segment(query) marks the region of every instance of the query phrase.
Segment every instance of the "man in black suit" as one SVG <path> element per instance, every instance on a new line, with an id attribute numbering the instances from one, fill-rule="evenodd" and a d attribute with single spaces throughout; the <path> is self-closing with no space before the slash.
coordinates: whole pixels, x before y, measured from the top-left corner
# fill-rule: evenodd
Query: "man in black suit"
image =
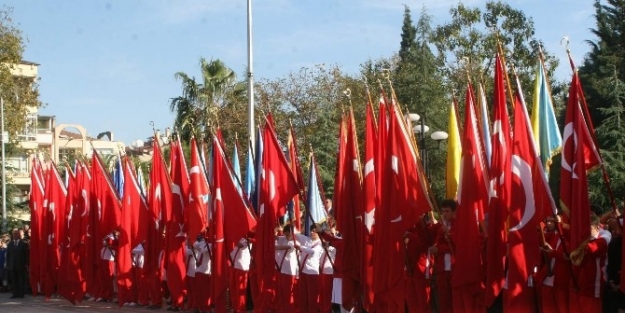
<path id="1" fill-rule="evenodd" d="M 23 298 L 26 288 L 26 273 L 29 262 L 29 248 L 26 242 L 22 238 L 22 232 L 17 229 L 13 229 L 13 239 L 8 243 L 6 258 L 6 267 L 8 271 L 11 282 L 13 296 L 10 298 Z"/>

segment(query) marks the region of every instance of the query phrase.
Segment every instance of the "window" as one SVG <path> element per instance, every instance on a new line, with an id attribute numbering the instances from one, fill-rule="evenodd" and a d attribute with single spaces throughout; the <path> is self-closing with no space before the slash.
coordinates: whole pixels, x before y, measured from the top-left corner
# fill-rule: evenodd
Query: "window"
<path id="1" fill-rule="evenodd" d="M 111 155 L 115 153 L 114 149 L 110 148 L 97 148 L 95 149 L 99 155 Z"/>
<path id="2" fill-rule="evenodd" d="M 26 176 L 29 174 L 28 161 L 28 157 L 24 154 L 17 154 L 19 155 L 10 156 L 6 158 L 7 164 L 7 170 L 13 173 L 18 176 Z"/>
<path id="3" fill-rule="evenodd" d="M 37 137 L 37 128 L 38 124 L 37 119 L 37 115 L 32 113 L 27 115 L 26 120 L 25 126 L 23 132 L 17 135 L 17 136 L 19 140 L 28 141 L 36 141 Z"/>

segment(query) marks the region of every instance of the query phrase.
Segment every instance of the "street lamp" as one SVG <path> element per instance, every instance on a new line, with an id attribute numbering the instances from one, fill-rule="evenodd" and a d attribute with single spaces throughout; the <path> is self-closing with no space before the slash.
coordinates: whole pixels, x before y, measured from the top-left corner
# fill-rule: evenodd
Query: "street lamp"
<path id="1" fill-rule="evenodd" d="M 426 135 L 430 130 L 429 126 L 425 125 L 425 115 L 421 116 L 413 114 L 417 116 L 416 120 L 411 115 L 410 113 L 409 118 L 411 121 L 420 121 L 420 125 L 414 127 L 413 132 L 419 136 L 419 144 L 421 159 L 423 166 L 424 171 L 429 181 L 430 178 L 429 164 L 428 153 L 428 148 L 425 141 Z M 440 147 L 440 143 L 448 138 L 448 134 L 443 131 L 434 131 L 430 136 L 431 139 L 438 143 L 437 148 Z"/>
<path id="2" fill-rule="evenodd" d="M 0 132 L 2 136 L 1 148 L 2 168 L 2 211 L 3 217 L 2 226 L 3 232 L 7 232 L 7 218 L 6 195 L 6 165 L 5 146 L 5 142 L 9 140 L 8 132 L 5 132 L 4 125 L 4 102 L 2 97 L 0 97 L 0 110 L 1 128 Z"/>

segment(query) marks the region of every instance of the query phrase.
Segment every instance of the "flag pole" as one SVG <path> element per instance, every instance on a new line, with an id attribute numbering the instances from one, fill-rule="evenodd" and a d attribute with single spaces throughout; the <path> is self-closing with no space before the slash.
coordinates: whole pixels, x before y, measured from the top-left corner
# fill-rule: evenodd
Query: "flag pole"
<path id="1" fill-rule="evenodd" d="M 249 139 L 251 143 L 255 142 L 255 136 L 254 113 L 254 92 L 253 88 L 254 84 L 253 73 L 253 64 L 252 41 L 252 0 L 247 0 L 247 31 L 248 73 L 247 72 L 248 80 L 248 89 L 247 93 L 248 99 L 248 127 Z M 250 149 L 254 152 L 254 148 L 253 144 Z"/>
<path id="2" fill-rule="evenodd" d="M 618 212 L 618 208 L 616 204 L 615 198 L 610 184 L 610 178 L 604 164 L 602 154 L 599 148 L 598 141 L 596 135 L 594 126 L 589 112 L 588 107 L 582 87 L 578 77 L 578 86 L 576 86 L 582 103 L 583 112 L 589 131 L 597 152 L 600 158 L 600 162 L 604 181 L 612 206 L 614 212 Z M 561 45 L 565 47 L 571 68 L 574 74 L 577 75 L 577 69 L 574 63 L 569 46 L 569 41 L 568 37 L 564 37 L 561 41 Z"/>

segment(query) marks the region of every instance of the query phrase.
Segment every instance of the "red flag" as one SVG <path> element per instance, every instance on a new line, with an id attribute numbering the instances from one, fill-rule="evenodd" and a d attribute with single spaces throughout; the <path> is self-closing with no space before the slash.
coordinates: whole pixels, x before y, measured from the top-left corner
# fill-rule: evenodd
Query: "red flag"
<path id="1" fill-rule="evenodd" d="M 96 203 L 97 213 L 96 237 L 98 243 L 116 228 L 119 227 L 121 215 L 121 202 L 111 182 L 108 171 L 102 162 L 96 150 L 94 149 L 92 159 L 92 188 Z M 98 251 L 102 247 L 97 247 Z"/>
<path id="2" fill-rule="evenodd" d="M 69 251 L 69 225 L 72 224 L 72 219 L 74 208 L 76 204 L 78 192 L 80 192 L 78 184 L 78 179 L 75 173 L 73 173 L 68 163 L 66 164 L 67 186 L 67 194 L 64 212 L 63 219 L 57 219 L 59 255 L 59 267 L 57 287 L 57 293 L 67 299 L 74 304 L 73 295 L 73 287 L 69 275 L 70 266 Z"/>
<path id="3" fill-rule="evenodd" d="M 292 125 L 291 125 L 287 142 L 288 150 L 288 160 L 290 168 L 294 175 L 301 193 L 305 195 L 305 190 L 303 176 L 301 167 L 299 162 L 298 155 L 297 145 L 294 131 Z M 296 229 L 301 231 L 304 226 L 301 222 L 300 217 L 301 214 L 300 209 L 300 196 L 298 193 L 293 199 L 293 215 L 291 218 L 293 219 Z"/>
<path id="4" fill-rule="evenodd" d="M 89 199 L 90 181 L 88 170 L 81 162 L 76 162 L 75 185 L 73 201 L 73 207 L 69 216 L 68 230 L 67 263 L 67 274 L 68 284 L 70 291 L 67 296 L 69 301 L 75 304 L 82 300 L 86 291 L 87 267 L 87 259 L 85 245 L 85 231 L 88 220 Z"/>
<path id="5" fill-rule="evenodd" d="M 361 262 L 362 274 L 361 278 L 364 296 L 363 301 L 363 305 L 366 311 L 372 311 L 374 302 L 373 281 L 373 233 L 374 217 L 376 205 L 375 156 L 377 145 L 377 132 L 371 104 L 368 104 L 366 113 L 365 148 L 364 185 L 364 201 L 362 217 L 364 226 L 362 229 L 362 255 Z"/>
<path id="6" fill-rule="evenodd" d="M 42 240 L 42 216 L 44 208 L 44 178 L 41 164 L 36 157 L 32 159 L 31 174 L 31 181 L 29 197 L 29 203 L 31 218 L 31 222 L 30 227 L 31 231 L 30 246 L 30 253 L 29 281 L 34 297 L 38 294 L 41 275 L 42 260 L 46 260 L 42 251 L 42 247 L 44 243 Z"/>
<path id="7" fill-rule="evenodd" d="M 205 172 L 195 138 L 192 138 L 191 143 L 191 168 L 189 172 L 190 176 L 190 189 L 192 197 L 190 203 L 189 208 L 185 210 L 186 216 L 186 227 L 188 235 L 192 236 L 196 236 L 205 229 L 208 224 L 208 219 L 207 215 L 208 209 L 209 187 L 208 181 Z"/>
<path id="8" fill-rule="evenodd" d="M 503 67 L 498 53 L 496 57 L 493 99 L 493 113 L 494 119 L 492 133 L 492 156 L 490 170 L 490 185 L 488 227 L 487 255 L 486 287 L 485 304 L 490 307 L 503 287 L 504 283 L 506 247 L 506 223 L 510 206 L 511 166 L 511 154 L 510 147 L 511 135 L 509 118 L 506 101 L 506 92 L 504 82 Z"/>
<path id="9" fill-rule="evenodd" d="M 81 225 L 82 232 L 80 237 L 83 244 L 80 254 L 84 255 L 84 261 L 82 264 L 85 280 L 85 290 L 91 294 L 95 294 L 98 287 L 98 282 L 96 276 L 99 252 L 102 246 L 101 240 L 97 239 L 96 228 L 96 222 L 98 219 L 97 200 L 93 191 L 93 182 L 91 174 L 91 169 L 88 164 L 83 163 L 81 167 L 84 174 L 82 178 L 81 189 L 82 204 Z"/>
<path id="10" fill-rule="evenodd" d="M 266 121 L 263 133 L 263 150 L 262 159 L 261 178 L 259 182 L 259 219 L 256 234 L 256 246 L 254 249 L 254 258 L 258 272 L 259 282 L 259 290 L 264 293 L 269 286 L 272 274 L 275 270 L 275 260 L 274 229 L 276 225 L 279 214 L 284 215 L 283 208 L 298 192 L 299 187 L 290 169 L 276 137 L 274 129 L 269 121 Z"/>
<path id="11" fill-rule="evenodd" d="M 506 306 L 510 312 L 533 312 L 535 308 L 534 290 L 529 287 L 534 269 L 540 266 L 540 254 L 536 253 L 536 247 L 540 246 L 539 236 L 536 231 L 541 221 L 547 216 L 555 214 L 555 206 L 534 141 L 529 118 L 518 81 L 517 82 L 517 93 L 515 99 L 515 116 L 512 164 L 512 183 L 511 188 L 512 198 L 516 200 L 511 202 L 509 223 L 511 227 L 508 234 L 509 257 L 508 262 L 507 289 L 508 294 Z"/>
<path id="12" fill-rule="evenodd" d="M 403 308 L 403 303 L 397 303 L 397 299 L 404 296 L 395 294 L 403 289 L 404 267 L 404 249 L 403 236 L 405 231 L 419 221 L 423 215 L 431 210 L 432 206 L 418 165 L 416 150 L 399 110 L 395 105 L 390 105 L 390 117 L 388 129 L 387 150 L 383 174 L 387 180 L 384 184 L 381 202 L 387 204 L 376 212 L 375 256 L 375 269 L 374 286 L 376 293 L 386 294 L 390 311 L 396 306 Z"/>
<path id="13" fill-rule="evenodd" d="M 144 222 L 147 217 L 148 208 L 141 194 L 130 160 L 126 156 L 123 163 L 124 189 L 122 207 L 118 248 L 116 258 L 116 267 L 118 291 L 118 302 L 121 307 L 124 303 L 134 301 L 132 291 L 134 280 L 132 276 L 132 249 L 143 241 L 146 235 L 145 227 L 148 224 Z"/>
<path id="14" fill-rule="evenodd" d="M 345 131 L 345 138 L 340 138 L 339 157 L 337 161 L 337 170 L 341 173 L 336 175 L 339 179 L 335 181 L 334 194 L 334 204 L 337 223 L 337 228 L 341 233 L 345 244 L 341 259 L 337 260 L 341 265 L 342 273 L 338 273 L 342 279 L 342 291 L 343 307 L 348 310 L 358 303 L 360 296 L 360 246 L 362 224 L 357 222 L 358 217 L 362 219 L 363 205 L 363 196 L 359 155 L 357 143 L 355 124 L 351 110 L 345 115 L 343 124 Z"/>
<path id="15" fill-rule="evenodd" d="M 478 217 L 482 217 L 488 202 L 487 179 L 484 172 L 486 168 L 483 156 L 473 98 L 473 91 L 471 85 L 468 85 L 466 93 L 465 122 L 462 140 L 462 152 L 460 181 L 458 191 L 458 200 L 459 206 L 456 211 L 456 219 L 454 236 L 456 240 L 455 261 L 452 278 L 452 287 L 458 287 L 483 281 L 481 253 L 481 243 Z"/>
<path id="16" fill-rule="evenodd" d="M 580 101 L 582 96 L 577 72 L 574 72 L 569 92 L 563 138 L 560 192 L 561 207 L 570 218 L 570 236 L 571 248 L 575 249 L 590 236 L 590 206 L 588 192 L 587 172 L 599 165 L 601 160 L 590 134 L 587 123 L 581 110 Z"/>
<path id="17" fill-rule="evenodd" d="M 149 203 L 149 216 L 146 220 L 147 228 L 147 236 L 145 249 L 146 257 L 145 256 L 144 271 L 148 274 L 150 281 L 156 280 L 160 280 L 160 271 L 159 256 L 164 247 L 162 233 L 166 222 L 169 218 L 172 204 L 171 180 L 168 173 L 157 138 L 153 145 L 153 154 L 150 175 L 150 187 L 148 205 Z"/>
<path id="18" fill-rule="evenodd" d="M 190 181 L 181 145 L 179 140 L 171 142 L 171 173 L 172 183 L 171 187 L 172 197 L 171 217 L 167 223 L 166 231 L 167 259 L 166 267 L 167 271 L 168 286 L 172 296 L 172 306 L 180 308 L 183 304 L 183 298 L 186 287 L 185 281 L 186 277 L 185 252 L 186 233 L 184 227 L 184 210 L 188 207 L 189 191 Z"/>
<path id="19" fill-rule="evenodd" d="M 42 240 L 43 238 L 42 251 L 43 261 L 41 273 L 41 291 L 48 299 L 53 293 L 57 282 L 59 261 L 58 232 L 58 220 L 63 218 L 65 207 L 67 192 L 54 163 L 52 161 L 49 165 L 49 170 L 47 176 L 46 189 L 44 203 L 44 210 L 42 218 Z"/>

